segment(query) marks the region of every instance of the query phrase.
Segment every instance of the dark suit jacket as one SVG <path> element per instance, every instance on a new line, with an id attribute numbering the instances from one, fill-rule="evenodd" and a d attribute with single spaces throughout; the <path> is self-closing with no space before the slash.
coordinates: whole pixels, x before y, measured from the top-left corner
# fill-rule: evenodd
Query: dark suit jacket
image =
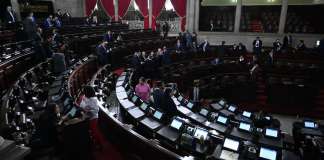
<path id="1" fill-rule="evenodd" d="M 175 104 L 174 103 L 173 99 L 168 95 L 164 94 L 163 103 L 162 107 L 160 108 L 171 117 L 177 115 L 177 108 Z"/>
<path id="2" fill-rule="evenodd" d="M 164 99 L 163 101 L 164 96 L 164 92 L 160 89 L 159 88 L 155 88 L 152 94 L 153 96 L 154 102 L 154 106 L 157 108 L 162 108 L 163 103 Z"/>
<path id="3" fill-rule="evenodd" d="M 263 41 L 259 40 L 259 47 L 257 48 L 262 48 L 262 42 Z M 253 43 L 253 48 L 255 48 L 256 40 L 254 40 Z"/>
<path id="4" fill-rule="evenodd" d="M 210 46 L 208 41 L 205 49 L 205 52 L 208 52 L 209 50 L 209 48 Z M 204 42 L 200 44 L 199 49 L 200 47 L 203 52 L 203 48 L 205 44 L 205 42 Z"/>
<path id="5" fill-rule="evenodd" d="M 14 12 L 12 12 L 13 18 L 8 11 L 6 11 L 4 16 L 5 18 L 5 22 L 7 23 L 11 22 L 12 23 L 17 21 L 16 16 Z"/>
<path id="6" fill-rule="evenodd" d="M 30 18 L 26 18 L 23 23 L 25 32 L 28 34 L 28 38 L 31 39 L 35 36 L 36 32 L 36 23 L 31 20 Z"/>
<path id="7" fill-rule="evenodd" d="M 108 57 L 107 48 L 105 48 L 101 45 L 100 44 L 97 48 L 97 52 L 99 63 L 102 65 L 104 65 L 108 63 Z"/>
<path id="8" fill-rule="evenodd" d="M 114 41 L 113 36 L 112 34 L 108 35 L 109 34 L 105 34 L 103 40 L 109 42 L 113 42 Z"/>

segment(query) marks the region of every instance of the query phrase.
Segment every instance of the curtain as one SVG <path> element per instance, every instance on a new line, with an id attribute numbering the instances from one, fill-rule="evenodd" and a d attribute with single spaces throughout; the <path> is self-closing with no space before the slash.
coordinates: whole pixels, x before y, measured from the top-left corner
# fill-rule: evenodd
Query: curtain
<path id="1" fill-rule="evenodd" d="M 86 15 L 86 16 L 90 16 L 97 2 L 97 0 L 85 0 Z"/>
<path id="2" fill-rule="evenodd" d="M 119 19 L 122 19 L 125 15 L 130 5 L 131 0 L 119 0 L 118 3 L 118 13 Z"/>
<path id="3" fill-rule="evenodd" d="M 148 29 L 149 27 L 149 19 L 148 4 L 148 0 L 135 0 L 136 3 L 139 8 L 139 9 L 141 13 L 144 18 L 144 29 Z"/>
<path id="4" fill-rule="evenodd" d="M 152 29 L 155 30 L 156 30 L 156 20 L 159 15 L 165 4 L 165 0 L 152 0 Z"/>
<path id="5" fill-rule="evenodd" d="M 108 16 L 110 16 L 113 21 L 115 16 L 114 4 L 114 0 L 101 0 L 101 3 Z"/>
<path id="6" fill-rule="evenodd" d="M 181 26 L 180 28 L 182 32 L 185 31 L 186 19 L 186 4 L 187 0 L 171 0 L 171 2 L 177 14 L 180 18 L 180 26 Z"/>

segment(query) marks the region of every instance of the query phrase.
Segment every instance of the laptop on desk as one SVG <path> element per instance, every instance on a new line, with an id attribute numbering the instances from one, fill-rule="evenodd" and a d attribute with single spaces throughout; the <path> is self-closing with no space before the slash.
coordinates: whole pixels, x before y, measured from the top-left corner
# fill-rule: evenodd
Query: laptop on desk
<path id="1" fill-rule="evenodd" d="M 221 159 L 228 160 L 237 160 L 239 159 L 239 155 L 240 141 L 234 140 L 235 139 L 225 138 L 222 148 L 219 158 Z"/>

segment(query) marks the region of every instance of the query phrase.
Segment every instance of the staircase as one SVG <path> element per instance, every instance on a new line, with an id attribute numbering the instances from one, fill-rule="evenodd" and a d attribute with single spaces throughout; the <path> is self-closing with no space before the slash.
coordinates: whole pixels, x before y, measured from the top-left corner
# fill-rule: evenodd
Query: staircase
<path id="1" fill-rule="evenodd" d="M 16 145 L 14 141 L 9 140 L 5 140 L 3 144 L 0 147 L 0 159 L 5 160 L 17 160 L 24 159 L 24 157 L 30 153 L 30 148 L 19 146 Z"/>

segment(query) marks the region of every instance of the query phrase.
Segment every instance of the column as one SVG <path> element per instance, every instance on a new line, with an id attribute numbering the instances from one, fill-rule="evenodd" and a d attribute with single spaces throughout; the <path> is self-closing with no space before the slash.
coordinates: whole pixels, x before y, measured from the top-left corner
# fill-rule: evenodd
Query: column
<path id="1" fill-rule="evenodd" d="M 195 5 L 194 3 L 195 7 L 195 15 L 194 19 L 195 21 L 194 30 L 197 34 L 199 30 L 199 26 L 200 12 L 200 0 L 195 0 Z"/>
<path id="2" fill-rule="evenodd" d="M 279 26 L 279 34 L 283 34 L 284 32 L 286 20 L 288 7 L 288 0 L 282 0 L 282 5 L 280 17 Z"/>
<path id="3" fill-rule="evenodd" d="M 188 0 L 187 3 L 189 3 L 189 9 L 186 15 L 187 15 L 188 22 L 187 26 L 187 30 L 190 32 L 193 32 L 194 31 L 195 19 L 195 1 L 197 0 Z"/>
<path id="4" fill-rule="evenodd" d="M 16 17 L 18 21 L 21 21 L 21 16 L 20 11 L 19 4 L 17 0 L 11 0 L 11 4 L 12 8 L 15 12 L 17 17 Z"/>
<path id="5" fill-rule="evenodd" d="M 186 7 L 186 25 L 185 29 L 188 30 L 189 26 L 189 16 L 190 4 L 190 0 L 187 0 Z"/>
<path id="6" fill-rule="evenodd" d="M 242 0 L 237 0 L 236 11 L 235 17 L 234 32 L 237 33 L 239 32 L 240 26 L 241 15 L 242 9 L 241 11 L 242 5 Z"/>
<path id="7" fill-rule="evenodd" d="M 153 6 L 152 2 L 154 1 L 152 0 L 148 0 L 148 3 L 149 7 L 148 5 L 149 9 L 148 7 L 149 11 L 149 28 L 152 28 L 152 7 L 153 9 L 152 5 Z"/>
<path id="8" fill-rule="evenodd" d="M 114 5 L 115 17 L 115 21 L 118 21 L 119 20 L 118 11 L 118 0 L 114 0 Z"/>

